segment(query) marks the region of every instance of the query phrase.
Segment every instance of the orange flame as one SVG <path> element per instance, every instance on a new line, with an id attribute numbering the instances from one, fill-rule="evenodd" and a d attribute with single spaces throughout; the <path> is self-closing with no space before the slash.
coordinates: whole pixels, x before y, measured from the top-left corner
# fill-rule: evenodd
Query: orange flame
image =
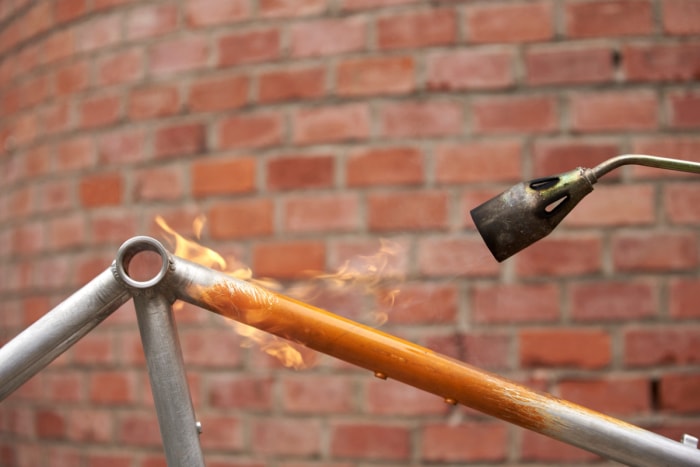
<path id="1" fill-rule="evenodd" d="M 284 290 L 281 284 L 273 280 L 253 278 L 252 269 L 235 261 L 228 262 L 221 254 L 199 243 L 206 219 L 201 215 L 193 220 L 193 230 L 196 240 L 188 239 L 178 233 L 160 216 L 156 216 L 155 222 L 168 236 L 175 255 L 223 272 L 241 280 L 252 282 L 263 287 L 276 290 L 301 300 L 311 300 L 326 290 L 332 291 L 351 290 L 368 296 L 382 293 L 382 307 L 373 311 L 368 318 L 375 327 L 384 324 L 388 319 L 388 309 L 392 306 L 399 292 L 398 288 L 387 290 L 384 286 L 387 273 L 391 265 L 391 259 L 397 256 L 401 250 L 398 244 L 383 239 L 376 255 L 360 256 L 347 261 L 334 273 L 318 274 L 308 280 L 294 285 Z M 236 321 L 231 321 L 235 331 L 244 338 L 241 347 L 258 347 L 265 353 L 278 359 L 283 365 L 296 369 L 301 369 L 313 365 L 316 354 L 312 350 Z"/>

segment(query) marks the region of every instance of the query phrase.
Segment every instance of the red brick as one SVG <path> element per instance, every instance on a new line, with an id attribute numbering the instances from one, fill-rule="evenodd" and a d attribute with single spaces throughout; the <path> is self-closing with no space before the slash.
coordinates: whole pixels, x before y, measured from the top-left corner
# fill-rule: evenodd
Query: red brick
<path id="1" fill-rule="evenodd" d="M 700 309 L 697 305 L 700 301 L 700 280 L 689 278 L 678 278 L 670 280 L 669 289 L 669 304 L 668 306 L 670 315 L 676 319 L 691 319 L 700 317 Z"/>
<path id="2" fill-rule="evenodd" d="M 196 123 L 183 123 L 161 128 L 156 131 L 154 137 L 154 155 L 157 157 L 163 157 L 178 156 L 188 154 L 196 154 L 205 150 L 206 146 L 206 139 L 205 128 L 202 124 Z"/>
<path id="3" fill-rule="evenodd" d="M 350 104 L 298 109 L 292 117 L 293 125 L 293 141 L 298 144 L 310 144 L 341 141 L 364 139 L 370 135 L 370 116 L 369 107 L 364 103 Z"/>
<path id="4" fill-rule="evenodd" d="M 52 219 L 48 223 L 48 247 L 54 250 L 68 249 L 79 246 L 85 242 L 85 220 L 81 214 L 71 214 Z"/>
<path id="5" fill-rule="evenodd" d="M 610 48 L 590 46 L 585 47 L 565 45 L 545 45 L 528 49 L 525 56 L 525 71 L 529 85 L 566 85 L 610 82 L 614 77 L 613 52 Z"/>
<path id="6" fill-rule="evenodd" d="M 377 57 L 348 59 L 340 62 L 336 70 L 337 85 L 336 86 L 337 94 L 343 96 L 364 96 L 380 94 L 398 94 L 410 92 L 415 88 L 415 63 L 411 56 L 392 56 L 390 57 Z"/>
<path id="7" fill-rule="evenodd" d="M 129 238 L 136 235 L 138 230 L 136 217 L 129 212 L 122 212 L 116 209 L 105 212 L 94 213 L 89 219 L 90 225 L 89 230 L 92 234 L 92 240 L 94 244 L 108 244 L 117 245 L 124 241 L 125 238 Z"/>
<path id="8" fill-rule="evenodd" d="M 137 120 L 170 116 L 178 113 L 180 109 L 180 103 L 179 92 L 176 85 L 158 84 L 135 88 L 129 93 L 128 102 L 128 114 L 130 119 Z"/>
<path id="9" fill-rule="evenodd" d="M 114 370 L 95 371 L 89 375 L 89 383 L 88 381 L 90 400 L 94 403 L 102 405 L 114 405 L 129 404 L 135 402 L 135 380 L 132 374 Z"/>
<path id="10" fill-rule="evenodd" d="M 678 44 L 633 44 L 627 45 L 622 48 L 623 63 L 622 63 L 625 76 L 628 81 L 648 81 L 689 82 L 697 79 L 700 66 L 700 44 L 694 43 L 682 43 Z"/>
<path id="11" fill-rule="evenodd" d="M 283 216 L 282 220 L 285 231 L 294 233 L 309 232 L 351 231 L 357 228 L 359 224 L 359 202 L 357 196 L 351 195 L 314 195 L 312 196 L 298 196 L 284 199 L 282 204 Z"/>
<path id="12" fill-rule="evenodd" d="M 560 320 L 560 296 L 558 288 L 553 284 L 505 284 L 501 285 L 475 285 L 472 290 L 472 319 L 477 323 L 550 322 Z"/>
<path id="13" fill-rule="evenodd" d="M 319 420 L 309 419 L 293 419 L 271 418 L 256 420 L 252 426 L 252 446 L 254 452 L 263 453 L 274 456 L 309 456 L 319 455 L 321 448 L 321 426 Z"/>
<path id="14" fill-rule="evenodd" d="M 454 145 L 442 145 L 435 148 L 435 178 L 438 183 L 459 184 L 492 181 L 518 181 L 522 178 L 521 155 L 521 144 L 516 141 L 498 141 L 496 142 L 477 142 Z"/>
<path id="15" fill-rule="evenodd" d="M 134 2 L 136 0 L 93 0 L 93 10 L 98 11 L 103 10 L 110 9 L 117 6 L 126 4 Z"/>
<path id="16" fill-rule="evenodd" d="M 94 166 L 94 146 L 93 142 L 90 138 L 78 136 L 62 141 L 55 146 L 55 170 L 64 171 L 82 169 Z"/>
<path id="17" fill-rule="evenodd" d="M 114 357 L 114 346 L 111 337 L 106 333 L 98 331 L 94 331 L 81 339 L 73 348 L 73 361 L 78 364 L 88 366 L 88 365 L 95 366 L 106 365 L 113 361 Z"/>
<path id="18" fill-rule="evenodd" d="M 175 30 L 178 25 L 178 9 L 177 5 L 171 4 L 160 4 L 158 5 L 148 5 L 130 10 L 125 21 L 125 28 L 127 40 L 141 39 L 162 36 Z"/>
<path id="19" fill-rule="evenodd" d="M 118 84 L 136 81 L 142 78 L 144 73 L 143 54 L 139 49 L 132 49 L 112 54 L 99 60 L 97 66 L 97 85 L 101 86 Z"/>
<path id="20" fill-rule="evenodd" d="M 457 38 L 457 32 L 456 13 L 454 9 L 442 8 L 437 8 L 432 10 L 404 13 L 391 16 L 380 17 L 377 22 L 377 43 L 380 49 L 417 48 L 431 46 L 453 44 Z"/>
<path id="21" fill-rule="evenodd" d="M 240 450 L 244 447 L 243 434 L 243 424 L 238 418 L 225 415 L 217 415 L 213 414 L 203 416 L 201 420 L 203 428 L 207 432 L 207 436 L 201 436 L 201 443 L 202 447 L 205 452 L 217 449 Z"/>
<path id="22" fill-rule="evenodd" d="M 456 426 L 448 424 L 429 424 L 422 429 L 421 458 L 428 462 L 497 462 L 506 460 L 509 445 L 508 438 L 508 427 L 502 422 L 475 422 L 463 422 Z"/>
<path id="23" fill-rule="evenodd" d="M 648 234 L 618 234 L 613 237 L 612 246 L 613 265 L 616 270 L 633 272 L 650 271 L 686 270 L 694 270 L 698 265 L 698 246 L 695 234 L 686 233 Z"/>
<path id="24" fill-rule="evenodd" d="M 251 192 L 255 190 L 256 184 L 256 160 L 251 157 L 240 157 L 233 159 L 207 159 L 195 161 L 191 168 L 191 192 L 197 199 L 209 196 Z"/>
<path id="25" fill-rule="evenodd" d="M 545 1 L 517 2 L 513 4 L 490 4 L 476 5 L 466 10 L 466 20 L 467 36 L 469 41 L 478 43 L 501 42 L 513 43 L 524 42 L 543 41 L 552 38 L 554 33 L 553 22 L 554 11 L 551 2 Z"/>
<path id="26" fill-rule="evenodd" d="M 558 112 L 556 100 L 549 96 L 515 96 L 513 97 L 497 97 L 481 98 L 475 101 L 472 108 L 475 131 L 483 133 L 527 133 L 550 132 L 558 128 Z"/>
<path id="27" fill-rule="evenodd" d="M 43 74 L 30 79 L 25 79 L 15 91 L 11 91 L 9 92 L 19 94 L 22 108 L 27 108 L 35 106 L 48 98 L 50 91 L 50 80 L 48 74 Z"/>
<path id="28" fill-rule="evenodd" d="M 367 381 L 365 389 L 365 402 L 367 412 L 373 415 L 396 416 L 410 416 L 441 415 L 445 416 L 450 407 L 445 403 L 443 399 L 432 394 L 392 380 L 375 379 Z"/>
<path id="29" fill-rule="evenodd" d="M 114 132 L 101 134 L 98 138 L 97 149 L 99 163 L 104 164 L 112 164 L 136 162 L 145 160 L 146 143 L 144 133 L 140 130 L 122 130 Z"/>
<path id="30" fill-rule="evenodd" d="M 207 27 L 236 22 L 244 20 L 250 17 L 251 11 L 250 0 L 233 0 L 222 2 L 219 0 L 187 0 L 185 8 L 185 17 L 187 24 L 193 27 Z"/>
<path id="31" fill-rule="evenodd" d="M 317 67 L 312 68 L 288 69 L 275 70 L 263 72 L 259 75 L 258 92 L 258 100 L 262 103 L 276 102 L 290 100 L 318 98 L 322 96 L 325 92 L 325 69 Z"/>
<path id="32" fill-rule="evenodd" d="M 646 0 L 596 0 L 588 1 L 567 2 L 565 6 L 565 14 L 566 32 L 568 36 L 577 38 L 588 37 L 608 37 L 652 34 L 653 28 L 653 15 L 651 3 Z"/>
<path id="33" fill-rule="evenodd" d="M 575 321 L 591 321 L 640 320 L 654 316 L 656 312 L 657 290 L 653 283 L 646 281 L 606 281 L 604 282 L 584 282 L 571 284 L 569 293 L 571 302 L 569 306 L 571 315 Z"/>
<path id="34" fill-rule="evenodd" d="M 38 192 L 38 210 L 48 213 L 66 210 L 73 207 L 74 186 L 73 182 L 63 179 L 57 180 L 49 180 L 37 186 Z"/>
<path id="35" fill-rule="evenodd" d="M 241 347 L 241 338 L 228 326 L 223 326 L 218 329 L 193 327 L 179 331 L 185 363 L 188 368 L 225 368 L 229 371 L 241 364 L 243 357 L 243 351 Z"/>
<path id="36" fill-rule="evenodd" d="M 418 268 L 419 272 L 428 276 L 445 276 L 449 277 L 457 275 L 470 277 L 493 276 L 497 274 L 499 268 L 487 248 L 480 239 L 471 237 L 452 238 L 448 237 L 428 237 L 419 241 L 417 247 Z"/>
<path id="37" fill-rule="evenodd" d="M 434 53 L 428 56 L 427 67 L 427 86 L 434 90 L 502 89 L 510 87 L 514 83 L 513 66 L 513 54 L 508 51 L 494 51 L 470 50 L 466 50 Z"/>
<path id="38" fill-rule="evenodd" d="M 117 172 L 115 173 L 105 173 L 86 176 L 82 178 L 79 188 L 80 200 L 83 207 L 90 208 L 104 206 L 112 206 L 121 204 L 123 198 L 124 180 L 121 174 Z"/>
<path id="39" fill-rule="evenodd" d="M 83 101 L 80 110 L 80 123 L 83 128 L 92 128 L 110 125 L 116 123 L 119 119 L 121 115 L 121 97 L 118 95 L 104 95 L 87 98 Z"/>
<path id="40" fill-rule="evenodd" d="M 448 204 L 449 200 L 446 192 L 439 191 L 424 191 L 420 192 L 407 192 L 375 193 L 369 194 L 367 200 L 368 220 L 369 228 L 373 231 L 429 230 L 436 229 L 443 229 L 447 227 Z"/>
<path id="41" fill-rule="evenodd" d="M 273 379 L 269 377 L 251 377 L 241 378 L 219 375 L 212 378 L 209 385 L 209 403 L 214 407 L 218 409 L 232 408 L 250 410 L 271 410 L 273 402 Z"/>
<path id="42" fill-rule="evenodd" d="M 267 199 L 254 199 L 252 200 L 234 200 L 212 206 L 208 214 L 210 236 L 215 239 L 224 239 L 254 237 L 259 237 L 271 234 L 273 230 L 273 203 Z"/>
<path id="43" fill-rule="evenodd" d="M 411 442 L 409 430 L 405 427 L 395 426 L 344 423 L 331 426 L 331 454 L 336 457 L 344 458 L 405 461 L 409 459 Z"/>
<path id="44" fill-rule="evenodd" d="M 269 18 L 308 16 L 323 12 L 326 8 L 326 0 L 260 0 L 259 13 L 262 17 Z"/>
<path id="45" fill-rule="evenodd" d="M 47 374 L 42 380 L 42 384 L 45 398 L 50 402 L 61 403 L 80 402 L 83 398 L 83 380 L 82 375 L 78 372 L 72 371 L 60 372 Z"/>
<path id="46" fill-rule="evenodd" d="M 87 0 L 58 0 L 54 5 L 54 18 L 57 23 L 59 23 L 71 21 L 83 15 L 88 12 L 87 4 Z"/>
<path id="47" fill-rule="evenodd" d="M 380 116 L 382 131 L 385 136 L 392 138 L 409 137 L 413 138 L 445 136 L 461 134 L 464 121 L 464 113 L 461 105 L 448 101 L 426 101 L 422 102 L 411 102 L 387 103 L 380 108 Z"/>
<path id="48" fill-rule="evenodd" d="M 43 228 L 43 224 L 35 223 L 25 224 L 13 230 L 10 238 L 12 250 L 21 253 L 35 253 L 42 250 L 44 248 L 45 240 L 45 229 Z"/>
<path id="49" fill-rule="evenodd" d="M 6 149 L 14 147 L 20 147 L 28 144 L 37 138 L 40 131 L 38 127 L 39 123 L 37 114 L 29 113 L 25 113 L 13 121 L 14 122 L 6 127 L 6 128 L 12 136 L 11 142 L 6 142 L 2 147 Z"/>
<path id="50" fill-rule="evenodd" d="M 27 39 L 46 31 L 53 25 L 52 4 L 48 2 L 44 3 L 42 2 L 31 6 L 24 14 L 22 18 L 22 38 Z"/>
<path id="51" fill-rule="evenodd" d="M 282 381 L 282 404 L 285 412 L 297 414 L 317 414 L 322 413 L 329 414 L 350 413 L 354 407 L 354 394 L 352 381 L 342 376 L 330 375 L 304 374 L 300 373 L 285 377 Z"/>
<path id="52" fill-rule="evenodd" d="M 375 238 L 368 240 L 343 240 L 332 242 L 331 247 L 329 269 L 336 271 L 352 271 L 365 278 L 369 277 L 394 280 L 398 278 L 405 278 L 407 274 L 409 258 L 406 253 L 409 247 L 406 239 L 390 239 Z M 372 286 L 370 293 L 379 301 L 383 300 L 383 295 L 387 292 L 384 287 L 392 288 L 397 284 L 389 282 Z M 357 297 L 359 293 L 350 291 L 350 298 Z"/>
<path id="53" fill-rule="evenodd" d="M 664 0 L 662 3 L 662 16 L 664 31 L 673 35 L 689 35 L 700 34 L 700 6 L 695 0 Z"/>
<path id="54" fill-rule="evenodd" d="M 335 160 L 333 156 L 323 154 L 311 155 L 297 154 L 280 156 L 267 161 L 267 188 L 271 190 L 288 190 L 332 187 L 334 180 Z"/>
<path id="55" fill-rule="evenodd" d="M 158 43 L 151 48 L 149 58 L 151 73 L 158 76 L 168 75 L 173 74 L 200 69 L 205 67 L 209 61 L 210 47 L 206 38 L 194 36 L 180 38 Z"/>
<path id="56" fill-rule="evenodd" d="M 75 43 L 79 50 L 83 52 L 88 52 L 107 47 L 117 44 L 121 40 L 122 16 L 117 14 L 111 14 L 98 17 L 88 22 L 82 23 L 78 31 L 78 36 Z"/>
<path id="57" fill-rule="evenodd" d="M 219 123 L 217 131 L 219 148 L 256 148 L 276 145 L 282 142 L 284 131 L 284 123 L 281 114 L 277 113 L 268 112 L 261 113 L 238 115 L 232 116 L 224 119 Z"/>
<path id="58" fill-rule="evenodd" d="M 624 334 L 624 360 L 626 365 L 632 367 L 647 367 L 665 365 L 692 365 L 700 362 L 700 357 L 696 350 L 700 344 L 700 328 L 689 326 L 662 327 L 656 326 L 652 328 L 638 328 L 626 330 Z"/>
<path id="59" fill-rule="evenodd" d="M 346 166 L 346 178 L 349 186 L 398 185 L 410 185 L 423 183 L 424 177 L 424 157 L 420 150 L 410 147 L 385 147 L 361 149 L 351 152 L 347 159 Z"/>
<path id="60" fill-rule="evenodd" d="M 280 30 L 272 28 L 240 32 L 227 35 L 220 38 L 218 44 L 220 66 L 232 66 L 260 62 L 271 61 L 279 57 L 281 50 L 281 43 Z"/>
<path id="61" fill-rule="evenodd" d="M 600 458 L 594 454 L 576 447 L 553 439 L 532 431 L 523 431 L 522 437 L 520 458 L 524 461 L 529 462 L 537 461 L 558 464 L 565 462 L 571 462 L 576 463 L 591 462 Z"/>
<path id="62" fill-rule="evenodd" d="M 66 421 L 64 415 L 56 411 L 48 409 L 44 409 L 36 412 L 34 422 L 36 426 L 36 434 L 41 439 L 48 439 L 57 440 L 64 439 L 66 434 Z"/>
<path id="63" fill-rule="evenodd" d="M 687 92 L 676 92 L 671 94 L 668 99 L 671 111 L 670 120 L 670 124 L 677 128 L 695 128 L 700 127 L 700 110 L 697 109 L 700 107 L 700 93 L 691 93 Z"/>
<path id="64" fill-rule="evenodd" d="M 290 52 L 292 56 L 297 58 L 318 56 L 337 55 L 361 50 L 366 47 L 366 19 L 359 17 L 352 17 L 345 19 L 322 19 L 300 23 L 290 26 Z"/>
<path id="65" fill-rule="evenodd" d="M 419 283 L 407 284 L 401 283 L 398 288 L 399 292 L 389 306 L 389 321 L 393 324 L 420 324 L 455 323 L 457 315 L 459 297 L 457 289 L 454 285 L 437 283 Z M 436 302 L 439 306 L 435 306 Z"/>
<path id="66" fill-rule="evenodd" d="M 161 447 L 162 443 L 157 419 L 155 413 L 150 413 L 146 414 L 137 412 L 128 412 L 117 420 L 117 433 L 116 437 L 122 446 L 146 446 Z"/>
<path id="67" fill-rule="evenodd" d="M 598 226 L 613 226 L 646 225 L 651 224 L 655 219 L 654 196 L 654 188 L 649 185 L 607 185 L 599 184 L 592 193 L 577 205 L 573 212 L 568 215 L 565 222 L 571 227 Z"/>
<path id="68" fill-rule="evenodd" d="M 288 279 L 305 277 L 311 270 L 316 272 L 325 270 L 326 249 L 323 243 L 315 241 L 289 241 L 287 242 L 259 243 L 253 247 L 253 270 L 256 276 Z"/>
<path id="69" fill-rule="evenodd" d="M 533 152 L 533 166 L 534 176 L 543 177 L 570 171 L 577 167 L 592 168 L 605 161 L 621 153 L 618 143 L 614 140 L 609 141 L 567 140 L 539 140 L 534 143 Z M 605 180 L 611 180 L 619 176 L 619 172 L 614 171 L 605 175 Z"/>
<path id="70" fill-rule="evenodd" d="M 45 134 L 54 134 L 64 132 L 69 130 L 73 127 L 72 110 L 68 101 L 61 101 L 44 107 L 40 112 L 41 125 Z"/>
<path id="71" fill-rule="evenodd" d="M 573 276 L 599 273 L 602 269 L 602 251 L 603 246 L 601 237 L 596 234 L 579 234 L 573 235 L 548 237 L 528 247 L 517 255 L 515 265 L 518 276 L 525 277 L 564 276 Z"/>
<path id="72" fill-rule="evenodd" d="M 183 197 L 184 189 L 184 184 L 182 170 L 176 166 L 161 166 L 156 167 L 141 169 L 132 175 L 133 180 L 132 189 L 132 198 L 137 201 L 157 201 L 178 200 Z"/>
<path id="73" fill-rule="evenodd" d="M 520 345 L 519 352 L 520 363 L 525 367 L 573 367 L 585 369 L 599 369 L 608 366 L 611 360 L 611 337 L 606 331 L 594 329 L 548 328 L 540 329 L 520 329 L 519 334 Z"/>
<path id="74" fill-rule="evenodd" d="M 77 408 L 70 410 L 67 419 L 67 438 L 74 441 L 93 443 L 105 443 L 111 441 L 112 437 L 112 415 L 109 409 L 103 409 L 91 407 L 87 409 Z"/>
<path id="75" fill-rule="evenodd" d="M 387 6 L 399 5 L 413 3 L 417 3 L 417 0 L 342 0 L 342 8 L 345 10 L 349 10 L 353 11 L 355 10 L 372 9 L 379 8 Z"/>
<path id="76" fill-rule="evenodd" d="M 236 75 L 212 78 L 206 78 L 195 81 L 190 86 L 188 101 L 188 106 L 191 111 L 213 111 L 237 108 L 246 104 L 248 99 L 249 81 L 249 77 L 242 75 Z"/>
<path id="77" fill-rule="evenodd" d="M 87 460 L 87 467 L 131 467 L 131 457 L 126 454 L 121 455 L 117 454 L 90 454 Z"/>
<path id="78" fill-rule="evenodd" d="M 700 412 L 700 402 L 696 396 L 700 391 L 700 375 L 696 374 L 666 374 L 661 377 L 660 386 L 660 401 L 661 409 L 677 413 L 695 413 Z"/>
<path id="79" fill-rule="evenodd" d="M 629 130 L 648 130 L 656 128 L 658 124 L 658 114 L 659 104 L 655 92 L 645 91 L 628 91 L 593 93 L 589 92 L 573 95 L 571 101 L 572 123 L 573 128 L 580 131 L 606 131 Z"/>

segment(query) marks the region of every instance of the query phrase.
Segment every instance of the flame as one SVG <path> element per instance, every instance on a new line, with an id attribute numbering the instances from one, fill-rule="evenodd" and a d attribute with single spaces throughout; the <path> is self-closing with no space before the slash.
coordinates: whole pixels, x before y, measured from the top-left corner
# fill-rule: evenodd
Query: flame
<path id="1" fill-rule="evenodd" d="M 402 250 L 397 243 L 382 239 L 379 250 L 373 255 L 361 256 L 345 261 L 336 272 L 317 274 L 308 280 L 295 284 L 285 290 L 280 283 L 271 279 L 254 278 L 250 268 L 234 260 L 228 261 L 219 253 L 201 244 L 201 236 L 207 219 L 202 214 L 193 220 L 193 230 L 196 240 L 188 239 L 178 233 L 160 216 L 155 216 L 155 222 L 167 236 L 175 255 L 214 269 L 219 270 L 235 278 L 277 291 L 303 301 L 310 301 L 319 296 L 325 291 L 338 292 L 350 290 L 368 296 L 381 296 L 380 304 L 369 315 L 367 321 L 376 326 L 384 324 L 388 319 L 388 310 L 392 307 L 399 292 L 398 288 L 387 289 L 385 285 L 387 273 L 391 266 L 391 260 L 399 254 Z M 316 353 L 312 350 L 239 322 L 231 321 L 235 331 L 243 338 L 242 347 L 257 347 L 267 354 L 278 359 L 284 366 L 299 369 L 313 365 L 316 359 Z"/>

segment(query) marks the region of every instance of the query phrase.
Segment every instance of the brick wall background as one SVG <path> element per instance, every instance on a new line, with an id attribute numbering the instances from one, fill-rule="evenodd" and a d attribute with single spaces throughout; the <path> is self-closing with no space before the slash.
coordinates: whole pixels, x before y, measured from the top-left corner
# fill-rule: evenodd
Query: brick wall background
<path id="1" fill-rule="evenodd" d="M 207 215 L 202 242 L 250 264 L 257 275 L 292 281 L 308 269 L 333 271 L 347 259 L 373 251 L 384 237 L 404 247 L 390 269 L 407 277 L 384 329 L 521 382 L 678 438 L 685 432 L 700 435 L 700 209 L 700 182 L 692 176 L 634 166 L 606 177 L 553 235 L 500 265 L 493 260 L 472 225 L 468 210 L 518 181 L 597 163 L 620 153 L 639 152 L 700 161 L 700 2 L 693 0 L 434 1 L 390 0 L 2 0 L 0 7 L 0 341 L 5 342 L 109 265 L 122 241 L 136 234 L 158 234 L 153 219 L 159 213 L 178 230 L 191 234 L 194 217 Z M 210 466 L 326 467 L 600 462 L 593 455 L 549 440 L 328 359 L 305 371 L 288 370 L 256 349 L 244 348 L 229 323 L 187 306 L 177 316 L 196 409 L 204 427 L 202 443 Z M 7 466 L 156 467 L 164 463 L 132 305 L 128 304 L 0 405 L 0 464 Z M 357 315 L 357 300 L 346 297 L 326 301 L 327 308 Z"/>

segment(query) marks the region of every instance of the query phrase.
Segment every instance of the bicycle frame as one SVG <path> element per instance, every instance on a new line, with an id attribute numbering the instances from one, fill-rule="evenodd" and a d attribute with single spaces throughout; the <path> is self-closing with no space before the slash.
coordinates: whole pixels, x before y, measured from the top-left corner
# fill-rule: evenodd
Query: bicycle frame
<path id="1" fill-rule="evenodd" d="M 157 241 L 149 237 L 135 237 L 122 244 L 111 266 L 0 349 L 0 401 L 6 397 L 97 325 L 131 297 L 134 301 L 166 458 L 169 466 L 191 467 L 204 465 L 197 424 L 185 374 L 183 360 L 171 306 L 177 298 L 372 371 L 378 378 L 391 378 L 440 396 L 449 404 L 462 404 L 503 420 L 626 464 L 640 466 L 700 466 L 700 450 L 577 405 L 535 391 L 412 343 L 219 272 L 172 255 Z M 129 262 L 144 250 L 160 255 L 160 269 L 155 276 L 145 281 L 134 280 L 128 274 Z"/>

